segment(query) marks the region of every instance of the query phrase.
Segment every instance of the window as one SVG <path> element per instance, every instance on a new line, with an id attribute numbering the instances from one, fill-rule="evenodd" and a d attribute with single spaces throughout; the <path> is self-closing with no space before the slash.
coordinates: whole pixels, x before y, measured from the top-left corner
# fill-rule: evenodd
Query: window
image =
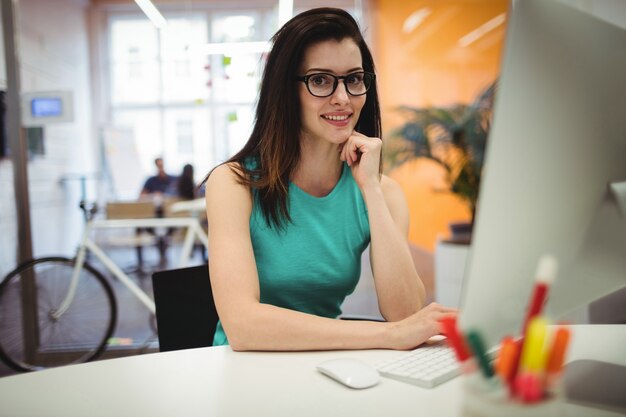
<path id="1" fill-rule="evenodd" d="M 255 41 L 267 39 L 265 19 L 272 13 L 271 8 L 264 10 L 196 13 L 191 15 L 167 15 L 168 27 L 159 31 L 141 14 L 112 14 L 109 18 L 109 99 L 111 122 L 118 127 L 130 126 L 133 130 L 142 165 L 147 174 L 153 170 L 153 158 L 163 155 L 169 173 L 176 175 L 187 162 L 193 164 L 199 178 L 218 163 L 226 159 L 240 148 L 249 134 L 254 105 L 258 91 L 261 59 L 260 53 L 230 56 L 224 55 L 207 55 L 194 51 L 193 46 L 209 43 Z"/>
<path id="2" fill-rule="evenodd" d="M 107 90 L 109 122 L 118 127 L 129 127 L 133 130 L 141 165 L 146 175 L 152 173 L 154 157 L 163 156 L 168 172 L 177 176 L 187 162 L 193 164 L 198 180 L 212 168 L 241 149 L 251 132 L 262 67 L 262 54 L 258 52 L 230 54 L 199 52 L 198 46 L 228 42 L 256 42 L 269 40 L 277 29 L 277 1 L 255 2 L 253 6 L 214 4 L 194 1 L 193 11 L 177 6 L 159 7 L 169 23 L 165 29 L 157 30 L 147 18 L 134 8 L 112 7 L 107 14 Z M 300 12 L 305 5 L 296 4 L 296 11 Z"/>

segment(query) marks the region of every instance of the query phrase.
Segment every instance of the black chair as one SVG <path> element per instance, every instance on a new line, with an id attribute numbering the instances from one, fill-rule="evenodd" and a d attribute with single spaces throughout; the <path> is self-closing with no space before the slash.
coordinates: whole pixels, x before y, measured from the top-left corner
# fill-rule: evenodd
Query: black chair
<path id="1" fill-rule="evenodd" d="M 211 346 L 218 319 L 217 313 L 214 302 L 209 277 L 208 266 L 206 264 L 200 266 L 155 272 L 152 276 L 159 344 L 161 352 L 185 349 Z"/>

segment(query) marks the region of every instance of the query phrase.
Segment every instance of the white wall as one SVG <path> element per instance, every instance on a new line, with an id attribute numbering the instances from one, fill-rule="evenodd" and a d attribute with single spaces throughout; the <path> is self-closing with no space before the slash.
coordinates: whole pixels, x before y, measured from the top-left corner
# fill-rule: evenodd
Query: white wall
<path id="1" fill-rule="evenodd" d="M 21 86 L 22 92 L 57 90 L 71 90 L 74 97 L 74 122 L 45 127 L 45 156 L 32 158 L 28 163 L 33 246 L 34 255 L 61 254 L 72 255 L 82 228 L 82 218 L 78 207 L 80 185 L 76 181 L 62 183 L 61 179 L 68 174 L 87 173 L 95 171 L 98 146 L 91 129 L 91 85 L 89 67 L 88 34 L 86 15 L 87 2 L 78 0 L 20 0 L 17 4 Z M 0 161 L 0 270 L 1 274 L 14 266 L 17 241 L 15 234 L 15 213 L 11 164 L 8 160 Z"/>

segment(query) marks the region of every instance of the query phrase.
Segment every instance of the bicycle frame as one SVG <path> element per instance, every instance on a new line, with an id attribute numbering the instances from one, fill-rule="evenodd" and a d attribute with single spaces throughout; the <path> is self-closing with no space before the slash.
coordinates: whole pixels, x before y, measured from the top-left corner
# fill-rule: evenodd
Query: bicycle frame
<path id="1" fill-rule="evenodd" d="M 179 262 L 179 267 L 184 267 L 189 260 L 195 239 L 196 237 L 208 250 L 208 239 L 197 218 L 193 217 L 179 217 L 173 218 L 122 219 L 110 220 L 91 220 L 87 222 L 79 247 L 68 293 L 59 307 L 51 315 L 57 320 L 69 307 L 75 295 L 80 275 L 85 259 L 87 251 L 93 253 L 116 278 L 126 286 L 154 315 L 155 307 L 154 301 L 125 274 L 113 261 L 90 237 L 92 230 L 97 229 L 128 228 L 183 227 L 187 229 Z"/>

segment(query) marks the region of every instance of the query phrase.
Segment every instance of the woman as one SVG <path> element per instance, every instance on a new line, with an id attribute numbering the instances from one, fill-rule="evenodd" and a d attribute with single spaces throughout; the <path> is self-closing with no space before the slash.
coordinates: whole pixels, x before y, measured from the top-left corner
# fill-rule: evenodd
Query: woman
<path id="1" fill-rule="evenodd" d="M 193 200 L 196 196 L 196 192 L 194 182 L 194 172 L 192 164 L 185 164 L 182 171 L 177 183 L 177 192 L 179 197 L 186 200 Z"/>
<path id="2" fill-rule="evenodd" d="M 244 148 L 227 162 L 215 168 L 207 179 L 206 195 L 209 230 L 210 274 L 216 306 L 221 320 L 214 338 L 214 345 L 230 344 L 233 350 L 300 350 L 380 348 L 411 349 L 439 332 L 438 320 L 447 315 L 455 315 L 455 310 L 432 304 L 424 308 L 424 287 L 415 270 L 408 246 L 408 207 L 399 186 L 381 173 L 381 138 L 380 115 L 372 56 L 353 18 L 341 9 L 321 8 L 305 12 L 288 21 L 275 35 L 264 71 L 253 131 Z M 368 244 L 380 310 L 386 322 L 337 320 L 343 298 L 354 290 L 359 278 L 361 254 Z"/>

